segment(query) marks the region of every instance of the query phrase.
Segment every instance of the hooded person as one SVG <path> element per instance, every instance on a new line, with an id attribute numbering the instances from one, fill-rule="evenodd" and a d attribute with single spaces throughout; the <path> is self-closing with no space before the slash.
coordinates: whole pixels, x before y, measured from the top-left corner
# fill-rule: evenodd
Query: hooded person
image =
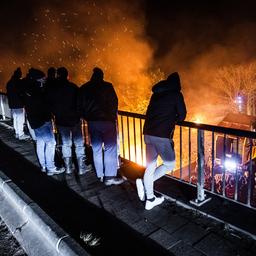
<path id="1" fill-rule="evenodd" d="M 176 123 L 184 120 L 186 116 L 186 108 L 183 96 L 181 92 L 180 78 L 178 73 L 176 72 L 170 74 L 166 80 L 162 80 L 152 87 L 153 94 L 151 97 L 147 110 L 143 131 L 145 144 L 146 144 L 146 160 L 147 164 L 143 179 L 137 179 L 136 183 L 138 195 L 141 201 L 146 200 L 145 209 L 149 210 L 165 201 L 163 197 L 155 197 L 153 187 L 154 181 L 160 178 L 166 174 L 166 172 L 172 170 L 175 166 L 175 157 L 173 137 L 175 126 Z M 164 163 L 157 167 L 157 159 L 159 155 Z"/>
<path id="2" fill-rule="evenodd" d="M 50 88 L 56 84 L 56 69 L 54 67 L 50 67 L 47 72 L 47 76 L 44 87 L 44 90 L 48 90 L 46 89 Z"/>
<path id="3" fill-rule="evenodd" d="M 77 85 L 73 83 L 68 80 L 68 71 L 65 67 L 61 67 L 57 69 L 57 77 L 55 81 L 55 84 L 47 89 L 47 98 L 51 111 L 54 116 L 55 123 L 60 134 L 61 139 L 62 143 L 62 154 L 65 166 L 66 174 L 70 174 L 74 171 L 74 166 L 72 162 L 72 144 L 74 144 L 76 157 L 77 161 L 78 171 L 79 176 L 87 172 L 92 170 L 92 166 L 87 163 L 84 140 L 82 132 L 82 126 L 80 118 L 77 107 L 78 93 L 79 91 Z"/>
<path id="4" fill-rule="evenodd" d="M 23 99 L 27 116 L 28 121 L 31 127 L 34 131 L 36 139 L 36 150 L 38 158 L 41 168 L 42 172 L 47 172 L 47 175 L 51 175 L 63 173 L 64 169 L 56 167 L 54 160 L 55 152 L 55 145 L 56 145 L 51 119 L 51 114 L 47 105 L 41 84 L 44 81 L 45 75 L 42 71 L 37 69 L 31 68 L 28 73 L 25 79 L 23 79 L 23 89 L 21 94 Z"/>
<path id="5" fill-rule="evenodd" d="M 29 136 L 25 135 L 24 131 L 25 115 L 24 109 L 24 105 L 20 96 L 20 92 L 22 88 L 21 83 L 21 79 L 22 75 L 21 68 L 18 67 L 14 72 L 11 78 L 8 82 L 6 86 L 7 95 L 9 108 L 11 109 L 12 116 L 13 120 L 13 125 L 15 133 L 15 137 L 20 140 L 24 140 L 29 139 Z"/>
<path id="6" fill-rule="evenodd" d="M 89 132 L 92 146 L 94 164 L 96 171 L 97 177 L 107 185 L 118 185 L 124 182 L 123 178 L 117 178 L 117 121 L 118 99 L 112 84 L 108 82 L 104 81 L 104 73 L 100 68 L 96 67 L 93 71 L 90 81 L 81 86 L 79 96 L 79 108 L 81 115 L 88 123 Z"/>

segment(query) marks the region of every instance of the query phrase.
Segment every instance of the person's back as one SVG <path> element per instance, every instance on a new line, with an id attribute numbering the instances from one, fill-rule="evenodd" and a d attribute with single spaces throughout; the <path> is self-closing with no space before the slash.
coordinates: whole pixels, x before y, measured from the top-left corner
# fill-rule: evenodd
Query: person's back
<path id="1" fill-rule="evenodd" d="M 73 83 L 68 80 L 68 71 L 65 67 L 57 68 L 57 78 L 55 82 L 52 86 L 48 87 L 46 91 L 48 104 L 54 117 L 55 122 L 58 131 L 61 137 L 62 145 L 62 155 L 65 166 L 66 174 L 70 174 L 73 172 L 72 155 L 72 144 L 74 143 L 78 169 L 78 174 L 82 175 L 86 172 L 92 169 L 92 165 L 87 165 L 86 160 L 87 162 L 85 151 L 84 141 L 82 131 L 82 126 L 80 121 L 80 117 L 78 113 L 77 105 L 78 97 L 78 87 Z"/>
<path id="2" fill-rule="evenodd" d="M 155 197 L 153 187 L 154 181 L 165 175 L 167 171 L 171 171 L 175 166 L 175 159 L 174 144 L 172 139 L 175 125 L 177 121 L 183 121 L 186 116 L 186 109 L 182 93 L 180 91 L 181 89 L 179 75 L 175 72 L 168 76 L 167 80 L 160 81 L 158 84 L 154 85 L 152 89 L 153 93 L 148 107 L 143 131 L 145 144 L 146 144 L 146 159 L 147 164 L 143 179 L 137 179 L 136 183 L 138 195 L 141 201 L 146 200 L 145 209 L 149 210 L 165 201 L 163 197 Z M 157 167 L 157 159 L 159 155 L 162 160 L 162 164 Z"/>
<path id="3" fill-rule="evenodd" d="M 36 139 L 36 150 L 38 158 L 41 168 L 42 172 L 47 172 L 47 175 L 53 175 L 62 173 L 65 170 L 61 168 L 59 169 L 57 168 L 54 161 L 55 149 L 56 142 L 55 141 L 51 119 L 51 114 L 47 106 L 43 88 L 42 84 L 44 79 L 45 75 L 42 71 L 37 69 L 31 68 L 28 73 L 25 79 L 23 79 L 23 85 L 22 98 L 23 98 L 28 120 L 31 127 L 34 130 Z"/>
<path id="4" fill-rule="evenodd" d="M 25 117 L 24 104 L 21 97 L 22 83 L 21 76 L 22 78 L 22 73 L 20 68 L 17 68 L 14 72 L 11 78 L 8 82 L 6 86 L 7 95 L 9 108 L 11 109 L 12 116 L 13 122 L 13 126 L 15 133 L 15 137 L 20 140 L 25 140 L 29 138 L 29 136 L 25 135 L 24 130 Z"/>
<path id="5" fill-rule="evenodd" d="M 7 95 L 9 107 L 11 109 L 17 109 L 25 107 L 20 97 L 21 83 L 21 75 L 22 77 L 21 69 L 19 68 L 17 68 L 11 78 L 7 83 L 6 88 Z"/>
<path id="6" fill-rule="evenodd" d="M 21 96 L 24 103 L 27 116 L 30 125 L 31 125 L 32 129 L 35 129 L 41 126 L 46 122 L 50 121 L 51 117 L 50 112 L 47 106 L 45 96 L 42 89 L 39 84 L 37 80 L 42 78 L 45 75 L 40 70 L 32 69 L 31 69 L 28 74 L 23 80 L 22 78 L 22 87 Z"/>
<path id="7" fill-rule="evenodd" d="M 47 98 L 48 104 L 51 110 L 55 117 L 56 124 L 58 125 L 67 126 L 73 126 L 79 122 L 79 115 L 77 110 L 77 106 L 78 88 L 75 84 L 63 78 L 58 78 L 55 82 L 51 87 L 47 88 Z"/>
<path id="8" fill-rule="evenodd" d="M 170 138 L 175 126 L 176 122 L 185 120 L 186 114 L 186 109 L 182 93 L 180 92 L 181 88 L 179 78 L 176 73 L 172 73 L 167 80 L 163 80 L 153 86 L 152 90 L 153 92 L 149 105 L 147 109 L 146 116 L 143 133 L 149 135 L 166 138 Z"/>
<path id="9" fill-rule="evenodd" d="M 108 121 L 115 122 L 117 118 L 118 99 L 112 84 L 101 79 L 93 78 L 80 88 L 80 107 L 83 117 L 88 121 Z"/>
<path id="10" fill-rule="evenodd" d="M 79 94 L 79 107 L 82 117 L 87 121 L 90 135 L 93 152 L 94 164 L 97 176 L 102 182 L 104 179 L 105 185 L 117 185 L 122 183 L 123 179 L 117 177 L 117 130 L 116 126 L 118 103 L 117 95 L 111 83 L 106 82 L 103 80 L 104 74 L 100 68 L 94 68 L 92 76 L 89 82 L 88 82 L 81 87 Z"/>
<path id="11" fill-rule="evenodd" d="M 55 86 L 56 82 L 56 69 L 54 67 L 50 67 L 47 72 L 47 76 L 44 86 L 44 91 L 48 91 L 46 90 L 50 89 Z"/>

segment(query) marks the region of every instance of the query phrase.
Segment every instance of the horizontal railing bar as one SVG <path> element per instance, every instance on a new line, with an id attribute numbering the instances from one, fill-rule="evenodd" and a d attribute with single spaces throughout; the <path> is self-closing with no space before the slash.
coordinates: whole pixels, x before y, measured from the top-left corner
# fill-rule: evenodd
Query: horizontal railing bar
<path id="1" fill-rule="evenodd" d="M 247 206 L 245 207 L 249 208 L 253 210 L 256 210 L 256 207 L 252 206 L 253 205 L 248 205 L 245 203 L 241 202 L 237 200 L 235 200 L 226 196 L 224 196 L 221 194 L 219 194 L 215 192 L 213 192 L 207 189 L 205 189 L 205 193 L 208 193 L 219 197 L 223 199 L 227 199 L 227 200 L 238 204 L 242 206 Z M 190 183 L 188 182 L 175 177 L 168 174 L 167 174 L 164 176 L 168 178 L 182 183 L 190 186 L 196 188 L 197 186 L 196 184 Z"/>
<path id="2" fill-rule="evenodd" d="M 224 127 L 220 126 L 204 124 L 200 124 L 187 121 L 181 121 L 183 122 L 178 122 L 177 125 L 185 127 L 187 127 L 204 130 L 208 131 L 212 131 L 220 133 L 225 133 L 228 135 L 233 135 L 241 137 L 245 137 L 252 138 L 256 139 L 256 132 L 248 131 L 237 129 Z M 138 118 L 145 119 L 145 115 L 123 111 L 118 111 L 118 114 L 121 115 Z"/>

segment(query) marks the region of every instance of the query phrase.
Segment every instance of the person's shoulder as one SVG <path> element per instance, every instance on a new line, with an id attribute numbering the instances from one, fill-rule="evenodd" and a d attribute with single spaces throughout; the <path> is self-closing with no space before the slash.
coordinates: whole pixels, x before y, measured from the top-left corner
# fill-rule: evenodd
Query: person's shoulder
<path id="1" fill-rule="evenodd" d="M 89 88 L 91 85 L 90 81 L 87 82 L 80 86 L 80 89 L 84 90 Z"/>
<path id="2" fill-rule="evenodd" d="M 69 81 L 69 86 L 74 88 L 77 89 L 78 89 L 78 86 L 74 83 Z"/>
<path id="3" fill-rule="evenodd" d="M 10 80 L 8 80 L 7 84 L 6 82 L 6 87 L 8 87 L 8 88 L 12 86 L 12 81 Z"/>
<path id="4" fill-rule="evenodd" d="M 113 89 L 113 84 L 107 81 L 103 81 L 103 83 L 105 86 L 112 87 Z"/>

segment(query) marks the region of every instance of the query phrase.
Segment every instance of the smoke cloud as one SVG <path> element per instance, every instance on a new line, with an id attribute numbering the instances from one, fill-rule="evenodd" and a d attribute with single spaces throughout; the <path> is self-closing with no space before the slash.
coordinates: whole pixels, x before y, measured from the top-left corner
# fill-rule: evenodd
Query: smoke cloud
<path id="1" fill-rule="evenodd" d="M 24 75 L 31 66 L 47 71 L 50 66 L 58 67 L 63 66 L 68 68 L 71 81 L 81 85 L 90 78 L 93 67 L 97 66 L 102 68 L 105 73 L 105 79 L 113 83 L 119 98 L 119 108 L 141 113 L 145 112 L 151 93 L 151 86 L 172 72 L 178 71 L 181 77 L 182 87 L 188 110 L 188 119 L 193 120 L 198 113 L 208 117 L 204 122 L 211 123 L 217 123 L 228 112 L 228 108 L 214 85 L 217 72 L 220 68 L 232 65 L 247 65 L 255 62 L 256 52 L 256 25 L 253 2 L 249 1 L 233 1 L 231 6 L 228 1 L 215 1 L 211 3 L 203 1 L 155 1 L 151 0 L 145 1 L 123 1 L 113 0 L 85 1 L 79 0 L 71 1 L 49 0 L 41 3 L 30 0 L 24 1 L 10 1 L 10 6 L 5 5 L 1 9 L 1 14 L 13 8 L 21 10 L 13 20 L 9 17 L 9 24 L 3 23 L 4 15 L 0 16 L 0 23 L 1 34 L 5 35 L 0 44 L 1 59 L 0 64 L 0 78 L 2 89 L 16 67 L 21 65 Z"/>
<path id="2" fill-rule="evenodd" d="M 105 79 L 111 81 L 116 89 L 119 97 L 120 107 L 124 109 L 131 109 L 130 105 L 131 101 L 138 109 L 145 95 L 150 93 L 149 88 L 151 81 L 148 71 L 151 64 L 152 56 L 152 49 L 146 38 L 144 27 L 144 16 L 142 15 L 140 3 L 136 1 L 123 2 L 114 0 L 110 1 L 89 1 L 71 1 L 73 3 L 54 1 L 54 4 L 46 3 L 37 6 L 30 17 L 30 25 L 20 32 L 19 39 L 19 53 L 15 48 L 10 50 L 10 47 L 4 49 L 5 55 L 2 55 L 1 68 L 2 79 L 6 79 L 17 66 L 21 66 L 24 72 L 32 66 L 46 71 L 48 67 L 52 66 L 56 67 L 65 66 L 69 71 L 70 79 L 79 85 L 83 84 L 90 78 L 93 67 L 97 66 L 102 68 L 105 73 Z"/>

